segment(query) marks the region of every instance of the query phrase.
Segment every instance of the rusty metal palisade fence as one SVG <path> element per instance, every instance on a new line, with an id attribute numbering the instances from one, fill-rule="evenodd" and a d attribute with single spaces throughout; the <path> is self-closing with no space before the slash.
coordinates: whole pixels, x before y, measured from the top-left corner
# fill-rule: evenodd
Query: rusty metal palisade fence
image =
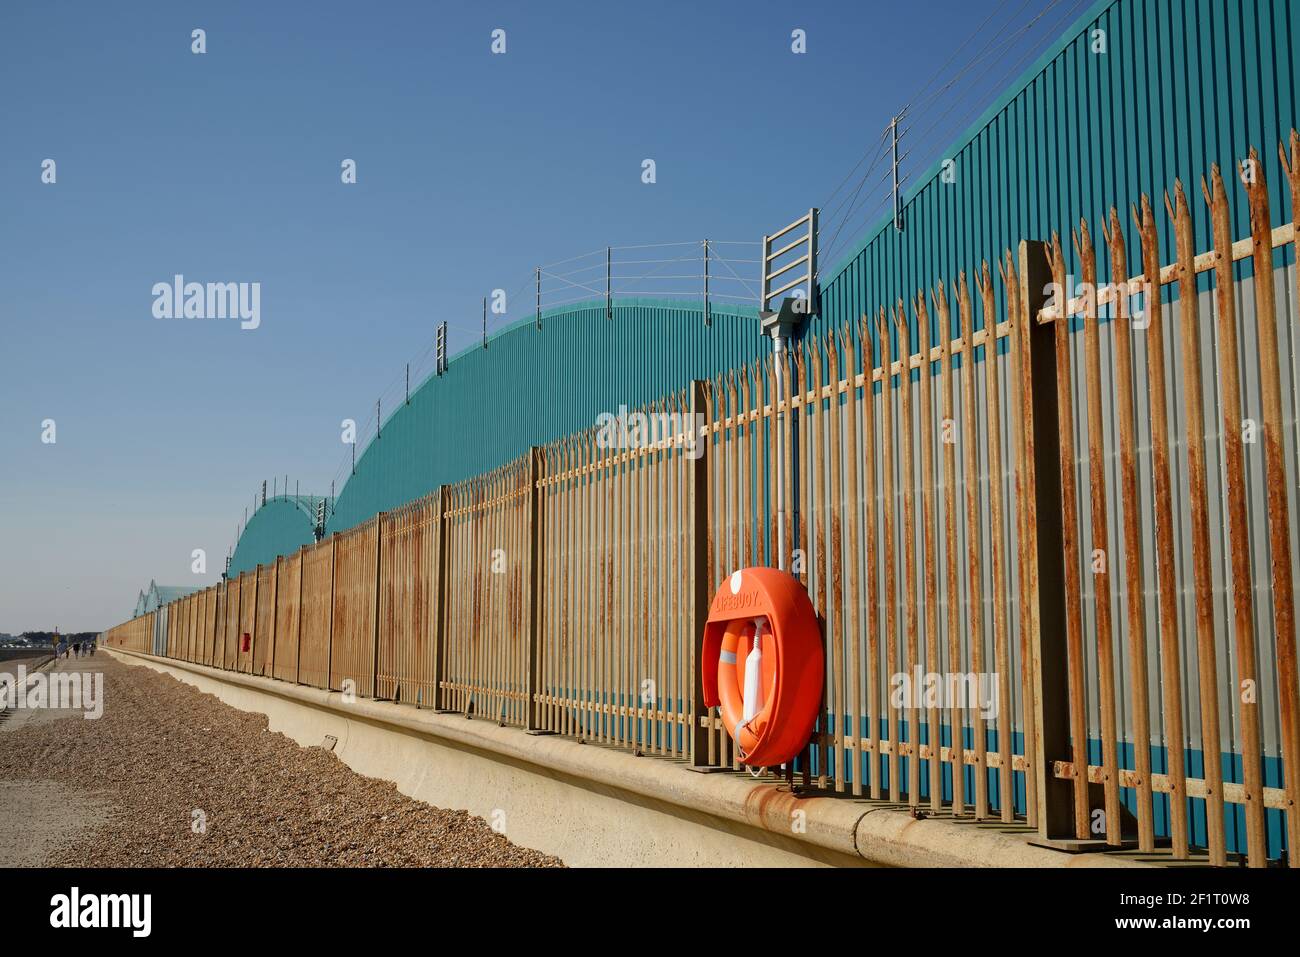
<path id="1" fill-rule="evenodd" d="M 108 644 L 147 654 L 152 652 L 152 643 L 156 616 L 156 612 L 148 612 L 116 626 L 105 632 L 103 640 Z"/>
<path id="2" fill-rule="evenodd" d="M 390 699 L 710 766 L 735 766 L 719 716 L 702 709 L 696 662 L 710 591 L 736 567 L 776 562 L 774 472 L 786 468 L 787 566 L 805 582 L 822 622 L 828 650 L 825 707 L 808 750 L 788 773 L 828 791 L 909 804 L 977 820 L 1023 821 L 1050 842 L 1095 841 L 1227 863 L 1229 840 L 1253 867 L 1300 846 L 1300 705 L 1293 578 L 1297 547 L 1289 490 L 1298 465 L 1288 459 L 1282 393 L 1300 378 L 1283 363 L 1287 249 L 1300 246 L 1300 136 L 1294 132 L 1282 158 L 1289 177 L 1292 222 L 1272 228 L 1263 165 L 1254 161 L 1231 190 L 1248 211 L 1249 237 L 1232 239 L 1230 188 L 1217 169 L 1202 187 L 1213 235 L 1198 238 L 1182 183 L 1163 202 L 1177 241 L 1168 262 L 1158 240 L 1158 205 L 1146 199 L 1132 211 L 1132 249 L 1119 209 L 1099 229 L 1114 274 L 1099 278 L 1094 230 L 1080 221 L 1063 241 L 1025 242 L 1015 251 L 787 353 L 781 378 L 769 360 L 690 387 L 628 417 L 631 433 L 576 435 L 169 606 L 166 653 L 201 663 Z M 900 677 L 920 671 L 958 678 L 937 688 L 984 690 L 997 707 L 971 696 L 899 694 Z M 109 644 L 146 652 L 155 648 L 152 613 L 109 630 Z M 1249 471 L 1265 473 L 1265 502 L 1248 502 Z M 1064 263 L 1073 248 L 1083 285 L 1071 290 Z"/>
<path id="3" fill-rule="evenodd" d="M 535 681 L 538 692 L 534 730 L 564 734 L 648 753 L 685 757 L 690 754 L 694 647 L 699 622 L 693 602 L 692 529 L 693 487 L 687 445 L 692 443 L 689 395 L 681 392 L 656 405 L 634 411 L 613 430 L 581 434 L 535 452 L 539 555 L 537 595 L 540 601 Z"/>
<path id="4" fill-rule="evenodd" d="M 506 464 L 486 475 L 443 489 L 443 535 L 445 549 L 444 615 L 438 678 L 439 708 L 519 726 L 526 724 L 529 635 L 524 584 L 530 559 L 528 516 L 532 482 L 527 458 Z"/>

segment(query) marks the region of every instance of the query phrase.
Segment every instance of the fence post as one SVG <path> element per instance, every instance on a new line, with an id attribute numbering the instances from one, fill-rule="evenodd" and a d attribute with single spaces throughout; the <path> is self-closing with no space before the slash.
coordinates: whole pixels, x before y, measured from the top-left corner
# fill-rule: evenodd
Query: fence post
<path id="1" fill-rule="evenodd" d="M 447 561 L 448 539 L 446 514 L 449 502 L 449 486 L 440 484 L 438 493 L 437 544 L 433 583 L 436 596 L 436 615 L 434 625 L 434 650 L 432 676 L 432 706 L 436 713 L 446 710 L 442 706 L 442 683 L 445 665 L 447 581 Z"/>
<path id="2" fill-rule="evenodd" d="M 379 656 L 379 636 L 380 624 L 381 584 L 382 532 L 385 513 L 381 511 L 375 517 L 375 571 L 373 605 L 371 689 L 370 697 L 374 700 L 378 700 L 377 687 Z"/>
<path id="3" fill-rule="evenodd" d="M 542 634 L 539 594 L 540 566 L 543 557 L 540 545 L 541 511 L 541 495 L 538 484 L 541 477 L 542 449 L 531 446 L 529 453 L 528 476 L 528 495 L 526 513 L 527 564 L 525 607 L 528 616 L 526 630 L 528 644 L 527 659 L 525 711 L 525 730 L 533 735 L 548 734 L 540 726 L 537 697 L 540 686 L 540 649 Z"/>
<path id="4" fill-rule="evenodd" d="M 280 568 L 282 561 L 282 556 L 277 556 L 275 562 L 273 576 L 272 607 L 271 649 L 268 658 L 268 676 L 275 678 L 275 667 L 276 645 L 278 637 L 278 613 Z"/>
<path id="5" fill-rule="evenodd" d="M 258 632 L 257 626 L 260 596 L 260 574 L 263 566 L 259 563 L 255 567 L 253 577 L 254 591 L 252 609 L 250 638 L 247 673 L 251 674 L 255 673 L 255 665 L 257 652 Z"/>
<path id="6" fill-rule="evenodd" d="M 296 646 L 294 684 L 301 684 L 301 649 L 302 623 L 304 616 L 304 606 L 303 601 L 304 597 L 303 584 L 305 576 L 305 546 L 298 551 L 298 574 L 299 580 L 297 626 L 297 633 L 295 637 Z"/>
<path id="7" fill-rule="evenodd" d="M 1024 424 L 1029 451 L 1027 458 L 1034 492 L 1028 582 L 1031 619 L 1023 625 L 1028 628 L 1032 660 L 1032 686 L 1037 735 L 1025 747 L 1037 785 L 1038 841 L 1054 845 L 1075 839 L 1072 783 L 1055 777 L 1055 762 L 1070 760 L 1069 695 L 1066 638 L 1066 601 L 1056 364 L 1054 325 L 1037 323 L 1037 315 L 1047 301 L 1051 274 L 1046 243 L 1022 241 L 1019 248 L 1023 341 L 1028 353 L 1024 385 Z"/>
<path id="8" fill-rule="evenodd" d="M 689 767 L 693 770 L 710 770 L 708 742 L 712 729 L 704 724 L 709 715 L 703 699 L 701 659 L 703 651 L 703 631 L 708 615 L 712 584 L 707 561 L 709 526 L 709 480 L 708 464 L 712 433 L 701 433 L 700 428 L 706 408 L 705 381 L 695 380 L 690 387 L 689 428 L 693 431 L 699 454 L 690 463 L 690 497 L 688 514 L 690 525 L 689 626 L 692 631 L 691 677 L 692 681 L 689 716 L 691 723 Z"/>
<path id="9" fill-rule="evenodd" d="M 219 644 L 219 660 L 218 656 L 218 647 L 214 644 L 213 661 L 214 666 L 226 671 L 226 643 L 229 626 L 229 597 L 230 583 L 227 577 L 219 587 L 219 601 L 218 605 L 220 621 Z"/>
<path id="10" fill-rule="evenodd" d="M 336 585 L 337 555 L 337 541 L 339 533 L 335 531 L 331 536 L 330 559 L 331 563 L 330 574 L 329 628 L 327 642 L 327 651 L 323 686 L 325 690 L 332 690 L 332 658 Z"/>
<path id="11" fill-rule="evenodd" d="M 224 645 L 226 630 L 226 608 L 228 596 L 228 582 L 224 578 L 216 586 L 217 605 L 216 603 L 213 643 L 208 664 L 216 668 L 222 668 L 224 664 Z M 218 659 L 219 652 L 221 657 Z"/>

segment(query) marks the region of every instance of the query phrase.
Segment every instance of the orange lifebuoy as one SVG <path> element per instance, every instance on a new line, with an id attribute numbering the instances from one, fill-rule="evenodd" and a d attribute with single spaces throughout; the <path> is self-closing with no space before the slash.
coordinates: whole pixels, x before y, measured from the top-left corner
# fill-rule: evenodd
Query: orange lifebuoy
<path id="1" fill-rule="evenodd" d="M 724 725 L 736 744 L 739 761 L 753 767 L 773 767 L 796 758 L 809 739 L 820 708 L 824 676 L 824 651 L 815 612 L 802 585 L 789 574 L 773 568 L 750 568 L 735 572 L 718 590 L 711 605 L 704 638 L 701 673 L 704 701 L 707 707 L 721 706 Z M 761 657 L 761 675 L 756 683 L 751 675 L 750 691 L 760 691 L 761 707 L 750 701 L 751 717 L 745 714 L 746 663 Z M 755 632 L 762 630 L 757 654 L 750 654 Z"/>

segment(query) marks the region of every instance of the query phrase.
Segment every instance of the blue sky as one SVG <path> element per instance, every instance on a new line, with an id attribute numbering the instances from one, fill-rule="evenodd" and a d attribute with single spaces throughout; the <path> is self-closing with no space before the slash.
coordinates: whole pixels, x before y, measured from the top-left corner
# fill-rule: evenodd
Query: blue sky
<path id="1" fill-rule="evenodd" d="M 347 451 L 339 442 L 339 420 L 372 416 L 375 400 L 431 342 L 437 321 L 449 320 L 454 352 L 479 336 L 480 298 L 497 286 L 513 290 L 533 267 L 606 245 L 720 238 L 756 240 L 828 198 L 902 105 L 934 75 L 948 77 L 1007 25 L 1022 25 L 1052 0 L 872 2 L 547 3 L 5 3 L 0 12 L 0 630 L 105 628 L 127 616 L 142 585 L 214 582 L 240 519 L 262 478 L 287 474 L 306 491 L 325 491 Z M 1034 31 L 919 113 L 907 167 L 919 174 L 1083 8 L 1060 1 Z M 151 287 L 180 273 L 196 281 L 261 282 L 261 328 L 245 332 L 234 322 L 178 322 L 153 318 Z M 844 230 L 855 241 L 876 218 L 873 199 Z M 208 574 L 190 573 L 192 549 L 208 552 Z M 341 184 L 340 162 L 355 159 L 358 183 Z M 791 53 L 793 29 L 807 31 L 807 54 Z M 506 30 L 507 53 L 490 53 L 493 29 Z M 191 53 L 192 29 L 206 30 L 207 53 Z M 641 183 L 642 159 L 656 160 L 657 183 Z M 56 160 L 57 183 L 41 183 L 41 163 Z M 57 442 L 41 442 L 44 420 L 54 419 Z"/>

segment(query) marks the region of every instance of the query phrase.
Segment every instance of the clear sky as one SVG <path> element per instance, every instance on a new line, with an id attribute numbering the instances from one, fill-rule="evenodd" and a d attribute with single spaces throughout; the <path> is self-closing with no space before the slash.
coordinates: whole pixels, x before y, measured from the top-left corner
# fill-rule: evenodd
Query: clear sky
<path id="1" fill-rule="evenodd" d="M 373 416 L 374 401 L 430 343 L 437 321 L 449 320 L 454 352 L 479 335 L 480 298 L 495 287 L 515 288 L 534 266 L 607 245 L 719 238 L 756 240 L 830 197 L 900 107 L 937 75 L 945 83 L 974 55 L 1047 10 L 1035 27 L 917 111 L 905 167 L 918 175 L 1089 3 L 1060 0 L 865 2 L 418 2 L 0 2 L 0 631 L 102 629 L 126 618 L 147 581 L 200 585 L 216 581 L 244 509 L 263 478 L 286 474 L 305 491 L 325 492 L 347 450 L 339 441 L 340 419 Z M 260 327 L 155 319 L 152 288 L 179 273 L 199 282 L 261 282 Z M 873 177 L 842 238 L 859 240 L 874 221 L 883 188 Z M 190 573 L 194 548 L 207 550 L 208 574 Z M 356 160 L 357 183 L 341 183 L 342 160 Z M 657 183 L 641 183 L 643 159 L 655 159 Z M 806 30 L 807 53 L 792 53 L 792 30 Z M 192 53 L 193 29 L 206 30 L 206 54 Z M 506 53 L 491 53 L 492 32 L 506 30 Z M 55 183 L 41 182 L 44 160 L 54 159 Z"/>

